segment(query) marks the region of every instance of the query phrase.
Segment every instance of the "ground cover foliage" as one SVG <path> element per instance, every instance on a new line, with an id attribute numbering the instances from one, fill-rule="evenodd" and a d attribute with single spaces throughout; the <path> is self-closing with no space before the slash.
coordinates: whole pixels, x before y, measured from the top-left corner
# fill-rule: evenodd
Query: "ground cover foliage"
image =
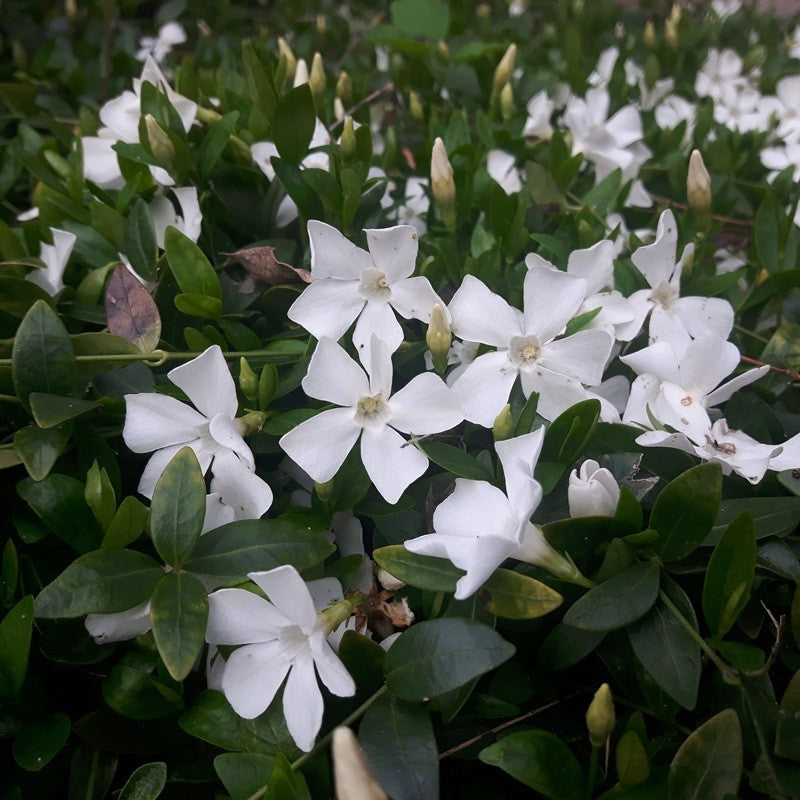
<path id="1" fill-rule="evenodd" d="M 57 4 L 11 1 L 0 18 L 0 462 L 3 542 L 0 575 L 0 798 L 395 798 L 800 798 L 800 211 L 800 27 L 732 0 L 686 4 L 591 2 L 202 3 L 114 1 Z"/>

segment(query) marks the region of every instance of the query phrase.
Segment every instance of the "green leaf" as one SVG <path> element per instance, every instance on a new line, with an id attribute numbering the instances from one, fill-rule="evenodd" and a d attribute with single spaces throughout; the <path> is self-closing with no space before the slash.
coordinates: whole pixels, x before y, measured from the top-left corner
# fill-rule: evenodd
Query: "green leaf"
<path id="1" fill-rule="evenodd" d="M 441 592 L 454 592 L 458 579 L 464 575 L 464 571 L 457 568 L 447 559 L 421 555 L 410 552 L 402 545 L 389 545 L 373 551 L 373 558 L 377 564 L 399 580 L 418 588 Z"/>
<path id="2" fill-rule="evenodd" d="M 116 500 L 115 493 L 107 472 L 105 468 L 101 468 L 96 459 L 88 471 L 84 494 L 87 505 L 91 508 L 101 528 L 105 531 L 113 519 L 116 512 Z"/>
<path id="3" fill-rule="evenodd" d="M 800 497 L 750 497 L 724 500 L 721 504 L 714 526 L 701 545 L 708 546 L 716 545 L 728 527 L 742 512 L 747 511 L 753 516 L 756 540 L 772 536 L 783 536 L 795 530 L 800 513 Z"/>
<path id="4" fill-rule="evenodd" d="M 763 268 L 772 273 L 779 269 L 778 258 L 778 251 L 780 240 L 780 222 L 785 216 L 780 205 L 772 192 L 768 190 L 756 214 L 753 229 L 753 238 L 756 252 Z"/>
<path id="5" fill-rule="evenodd" d="M 181 572 L 172 572 L 163 576 L 152 593 L 150 616 L 154 638 L 159 652 L 171 676 L 176 680 L 181 681 L 189 674 L 203 647 L 209 608 L 207 592 L 202 583 L 195 576 Z"/>
<path id="6" fill-rule="evenodd" d="M 136 651 L 124 656 L 123 661 L 112 667 L 102 684 L 102 695 L 106 703 L 119 714 L 132 719 L 144 720 L 161 718 L 175 714 L 183 706 L 183 698 L 174 685 L 170 685 L 153 672 L 160 661 L 153 652 L 141 656 Z"/>
<path id="7" fill-rule="evenodd" d="M 418 623 L 402 633 L 387 653 L 385 668 L 388 688 L 400 699 L 419 702 L 457 688 L 507 661 L 515 653 L 515 648 L 488 626 L 476 621 L 462 618 L 439 618 Z"/>
<path id="8" fill-rule="evenodd" d="M 402 702 L 392 696 L 382 698 L 368 709 L 359 726 L 359 741 L 367 758 L 371 770 L 383 789 L 393 798 L 408 800 L 434 800 L 439 799 L 439 768 L 437 746 L 429 714 L 423 707 Z"/>
<path id="9" fill-rule="evenodd" d="M 158 252 L 156 234 L 150 210 L 147 204 L 143 199 L 139 198 L 133 204 L 126 220 L 123 232 L 123 249 L 136 273 L 146 281 L 155 282 L 157 276 L 156 267 Z"/>
<path id="10" fill-rule="evenodd" d="M 235 129 L 239 116 L 239 111 L 233 111 L 220 119 L 211 127 L 200 145 L 198 157 L 198 168 L 201 178 L 206 179 L 210 176 L 217 162 L 228 143 L 230 136 Z"/>
<path id="11" fill-rule="evenodd" d="M 114 550 L 110 551 L 95 551 L 81 556 L 71 564 L 52 582 L 40 592 L 35 601 L 35 613 L 37 617 L 48 618 L 78 617 L 91 613 L 114 613 L 128 610 L 148 600 L 164 573 L 160 565 L 150 557 L 131 550 Z"/>
<path id="12" fill-rule="evenodd" d="M 419 441 L 419 447 L 426 456 L 437 465 L 459 477 L 490 482 L 494 482 L 494 476 L 482 463 L 466 452 L 454 446 L 436 440 L 426 441 Z"/>
<path id="13" fill-rule="evenodd" d="M 543 730 L 529 730 L 508 735 L 481 751 L 478 756 L 482 762 L 498 767 L 530 788 L 552 800 L 583 800 L 585 796 L 585 780 L 581 767 L 568 747 L 555 735 Z"/>
<path id="14" fill-rule="evenodd" d="M 201 295 L 221 301 L 222 297 L 221 287 L 216 272 L 202 251 L 194 242 L 173 226 L 168 226 L 165 232 L 164 239 L 165 253 L 171 270 L 182 292 L 189 295 Z"/>
<path id="15" fill-rule="evenodd" d="M 645 781 L 649 777 L 650 771 L 649 761 L 645 745 L 636 731 L 629 728 L 619 739 L 615 753 L 615 761 L 620 783 L 624 786 L 635 786 Z"/>
<path id="16" fill-rule="evenodd" d="M 12 350 L 12 375 L 16 393 L 25 407 L 29 408 L 29 396 L 33 391 L 59 395 L 71 395 L 75 382 L 75 362 L 69 334 L 58 316 L 45 301 L 37 301 L 30 309 L 17 329 Z"/>
<path id="17" fill-rule="evenodd" d="M 692 710 L 696 704 L 702 668 L 700 647 L 666 606 L 659 601 L 646 616 L 626 629 L 635 655 L 647 672 L 666 693 L 685 708 Z M 684 616 L 697 630 L 697 624 L 692 604 L 677 584 L 665 581 L 665 591 Z"/>
<path id="18" fill-rule="evenodd" d="M 539 393 L 535 392 L 531 392 L 524 405 L 519 415 L 515 428 L 514 436 L 519 436 L 524 435 L 532 431 L 535 420 L 538 407 Z"/>
<path id="19" fill-rule="evenodd" d="M 201 534 L 205 515 L 206 486 L 200 466 L 194 451 L 189 447 L 183 447 L 171 460 L 160 477 L 155 487 L 150 508 L 150 526 L 154 547 L 166 563 L 174 567 L 180 567 L 193 553 Z"/>
<path id="20" fill-rule="evenodd" d="M 334 545 L 327 541 L 322 533 L 305 526 L 277 519 L 265 520 L 245 520 L 233 522 L 209 532 L 202 536 L 191 559 L 184 564 L 184 570 L 211 578 L 221 583 L 244 579 L 248 572 L 268 570 L 288 563 L 300 570 L 307 569 L 320 563 L 335 550 Z"/>
<path id="21" fill-rule="evenodd" d="M 55 302 L 53 298 L 37 285 L 23 278 L 0 275 L 0 310 L 16 318 L 23 319 L 36 302 L 43 302 L 52 306 Z"/>
<path id="22" fill-rule="evenodd" d="M 413 38 L 419 37 L 433 39 L 443 39 L 447 36 L 449 29 L 449 7 L 441 0 L 394 0 L 391 5 L 391 16 L 393 25 L 400 33 Z"/>
<path id="23" fill-rule="evenodd" d="M 795 371 L 800 371 L 800 325 L 796 323 L 785 323 L 776 329 L 763 351 L 761 355 L 761 360 L 772 365 Z"/>
<path id="24" fill-rule="evenodd" d="M 72 425 L 67 425 L 46 430 L 30 425 L 16 431 L 13 440 L 14 449 L 33 481 L 41 481 L 47 477 L 66 446 L 72 433 Z"/>
<path id="25" fill-rule="evenodd" d="M 702 600 L 703 613 L 714 636 L 722 637 L 728 632 L 749 600 L 755 573 L 757 554 L 756 540 L 753 519 L 749 512 L 744 511 L 732 521 L 715 547 L 708 564 L 703 587 Z"/>
<path id="26" fill-rule="evenodd" d="M 564 195 L 558 188 L 549 170 L 535 161 L 528 161 L 526 165 L 527 187 L 535 204 L 546 206 L 554 205 L 562 208 L 566 203 Z"/>
<path id="27" fill-rule="evenodd" d="M 313 135 L 316 122 L 316 115 L 313 98 L 308 82 L 294 88 L 279 98 L 272 120 L 274 142 L 281 157 L 294 164 L 299 164 L 306 154 Z"/>
<path id="28" fill-rule="evenodd" d="M 658 495 L 650 516 L 649 527 L 659 532 L 659 539 L 652 545 L 663 561 L 675 561 L 685 558 L 703 541 L 712 529 L 720 507 L 722 484 L 721 466 L 716 463 L 706 463 L 694 467 L 686 471 L 667 484 Z"/>
<path id="29" fill-rule="evenodd" d="M 573 405 L 556 418 L 548 427 L 543 444 L 540 460 L 557 462 L 561 464 L 570 464 L 577 460 L 593 435 L 599 419 L 600 409 L 600 401 L 595 399 L 589 399 Z"/>
<path id="30" fill-rule="evenodd" d="M 18 602 L 6 615 L 0 623 L 0 696 L 12 700 L 18 697 L 24 681 L 27 669 L 33 625 L 33 597 L 29 595 Z"/>
<path id="31" fill-rule="evenodd" d="M 501 568 L 495 571 L 482 587 L 490 594 L 485 606 L 489 612 L 500 617 L 512 619 L 534 619 L 549 613 L 562 604 L 563 598 L 559 593 L 542 582 L 517 572 Z"/>
<path id="32" fill-rule="evenodd" d="M 174 301 L 176 308 L 185 314 L 210 319 L 215 319 L 221 315 L 223 308 L 222 301 L 214 297 L 196 293 L 183 293 L 175 296 Z"/>
<path id="33" fill-rule="evenodd" d="M 537 666 L 543 673 L 562 671 L 578 663 L 595 649 L 606 635 L 604 631 L 588 631 L 572 627 L 561 622 L 552 629 L 545 638 L 538 652 Z"/>
<path id="34" fill-rule="evenodd" d="M 592 589 L 576 601 L 564 616 L 564 623 L 576 628 L 595 631 L 607 631 L 623 627 L 640 618 L 654 605 L 658 593 L 659 583 L 659 568 L 652 564 L 639 563 L 619 573 L 607 581 Z"/>
<path id="35" fill-rule="evenodd" d="M 214 760 L 214 767 L 216 772 L 232 800 L 248 800 L 261 789 L 267 785 L 274 763 L 274 757 L 261 753 L 224 753 L 217 756 Z"/>
<path id="36" fill-rule="evenodd" d="M 668 800 L 709 800 L 737 794 L 743 767 L 743 744 L 738 716 L 733 709 L 728 708 L 714 716 L 692 733 L 679 748 L 670 766 L 668 781 Z"/>
<path id="37" fill-rule="evenodd" d="M 293 770 L 290 763 L 283 754 L 279 753 L 275 757 L 273 769 L 263 795 L 264 800 L 312 800 L 310 793 L 302 772 Z"/>
<path id="38" fill-rule="evenodd" d="M 35 392 L 28 396 L 32 413 L 37 424 L 41 428 L 46 429 L 54 427 L 87 412 L 100 407 L 100 402 Z"/>
<path id="39" fill-rule="evenodd" d="M 118 800 L 156 800 L 161 794 L 166 785 L 167 775 L 166 762 L 155 762 L 142 765 L 134 771 L 120 792 Z"/>
<path id="40" fill-rule="evenodd" d="M 68 475 L 51 474 L 38 482 L 28 478 L 17 484 L 17 492 L 28 504 L 51 531 L 80 553 L 86 553 L 97 548 L 102 540 L 102 533 L 98 522 L 84 500 L 84 484 Z"/>
<path id="41" fill-rule="evenodd" d="M 149 509 L 133 496 L 129 496 L 124 498 L 106 531 L 101 544 L 101 550 L 121 549 L 135 541 L 145 529 L 149 518 Z"/>
<path id="42" fill-rule="evenodd" d="M 49 763 L 65 744 L 70 733 L 71 725 L 69 717 L 62 713 L 56 713 L 49 716 L 36 718 L 25 722 L 17 733 L 13 745 L 13 755 L 16 762 L 24 769 L 31 772 L 40 770 Z"/>

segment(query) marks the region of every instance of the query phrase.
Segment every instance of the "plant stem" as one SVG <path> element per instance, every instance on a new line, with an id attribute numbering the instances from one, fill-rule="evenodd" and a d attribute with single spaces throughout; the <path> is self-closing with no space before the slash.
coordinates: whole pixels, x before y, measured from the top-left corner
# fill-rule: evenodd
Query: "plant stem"
<path id="1" fill-rule="evenodd" d="M 589 774 L 587 790 L 587 797 L 591 800 L 595 784 L 597 779 L 597 775 L 599 764 L 599 753 L 601 749 L 600 747 L 592 746 L 589 769 Z"/>
<path id="2" fill-rule="evenodd" d="M 724 678 L 728 679 L 736 676 L 736 672 L 734 668 L 725 663 L 709 644 L 705 640 L 688 620 L 684 616 L 663 590 L 659 589 L 659 597 L 663 603 L 701 649 L 720 670 Z"/>
<path id="3" fill-rule="evenodd" d="M 386 693 L 387 688 L 385 683 L 372 695 L 341 722 L 337 726 L 348 726 L 362 716 L 372 704 Z M 329 744 L 333 735 L 333 729 L 327 734 L 318 740 L 312 750 L 304 754 L 291 763 L 292 770 L 296 770 Z"/>

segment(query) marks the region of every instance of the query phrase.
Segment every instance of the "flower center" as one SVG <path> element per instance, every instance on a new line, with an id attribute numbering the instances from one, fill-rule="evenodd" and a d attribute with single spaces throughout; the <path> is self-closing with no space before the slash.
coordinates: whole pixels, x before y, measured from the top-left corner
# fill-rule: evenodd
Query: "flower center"
<path id="1" fill-rule="evenodd" d="M 364 396 L 359 399 L 356 405 L 356 412 L 355 419 L 356 423 L 362 427 L 379 427 L 385 424 L 389 409 L 381 393 L 371 396 Z"/>
<path id="2" fill-rule="evenodd" d="M 666 309 L 678 298 L 679 294 L 678 290 L 667 282 L 664 282 L 654 289 L 650 296 L 650 300 Z"/>
<path id="3" fill-rule="evenodd" d="M 542 347 L 540 342 L 536 336 L 519 336 L 512 338 L 509 344 L 509 357 L 511 361 L 519 367 L 523 367 L 531 365 L 538 361 L 542 353 Z"/>
<path id="4" fill-rule="evenodd" d="M 736 445 L 730 442 L 719 442 L 707 435 L 706 440 L 708 445 L 718 452 L 724 455 L 729 456 L 735 455 L 737 451 Z"/>
<path id="5" fill-rule="evenodd" d="M 391 288 L 388 279 L 384 273 L 376 269 L 367 269 L 362 272 L 361 281 L 359 288 L 359 293 L 365 300 L 378 299 L 388 300 L 391 295 Z"/>

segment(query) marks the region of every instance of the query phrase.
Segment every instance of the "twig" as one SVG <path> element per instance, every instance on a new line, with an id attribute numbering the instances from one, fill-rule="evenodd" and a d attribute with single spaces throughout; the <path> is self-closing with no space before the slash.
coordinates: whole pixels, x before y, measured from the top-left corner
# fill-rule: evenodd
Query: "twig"
<path id="1" fill-rule="evenodd" d="M 710 217 L 716 221 L 731 225 L 750 228 L 754 225 L 753 221 L 721 215 L 715 214 Z M 657 203 L 670 206 L 674 206 L 683 210 L 687 210 L 689 205 L 664 196 L 653 194 L 651 192 L 651 196 Z"/>
<path id="2" fill-rule="evenodd" d="M 382 87 L 374 91 L 346 110 L 343 116 L 332 123 L 328 126 L 328 132 L 332 133 L 338 126 L 342 125 L 347 117 L 352 115 L 358 110 L 384 94 L 395 91 L 394 83 L 390 81 Z"/>
<path id="3" fill-rule="evenodd" d="M 476 736 L 440 754 L 439 759 L 441 760 L 468 747 L 486 737 L 498 733 L 503 730 L 538 714 L 559 704 L 562 701 L 559 699 L 551 702 L 495 727 Z"/>
<path id="4" fill-rule="evenodd" d="M 778 374 L 788 377 L 794 381 L 800 381 L 800 372 L 789 370 L 772 365 L 765 362 L 742 355 L 740 357 L 741 361 L 758 367 L 767 366 L 770 370 Z"/>
<path id="5" fill-rule="evenodd" d="M 745 673 L 749 677 L 757 677 L 768 673 L 774 664 L 781 648 L 786 619 L 786 615 L 782 615 L 777 620 L 768 607 L 762 601 L 761 604 L 773 624 L 775 628 L 775 639 L 769 655 L 764 665 L 760 669 Z"/>
<path id="6" fill-rule="evenodd" d="M 339 65 L 343 64 L 354 50 L 356 49 L 365 38 L 368 32 L 372 31 L 379 23 L 383 21 L 386 15 L 386 10 L 379 13 L 370 20 L 366 27 L 357 35 L 351 38 L 347 47 L 338 61 Z"/>

